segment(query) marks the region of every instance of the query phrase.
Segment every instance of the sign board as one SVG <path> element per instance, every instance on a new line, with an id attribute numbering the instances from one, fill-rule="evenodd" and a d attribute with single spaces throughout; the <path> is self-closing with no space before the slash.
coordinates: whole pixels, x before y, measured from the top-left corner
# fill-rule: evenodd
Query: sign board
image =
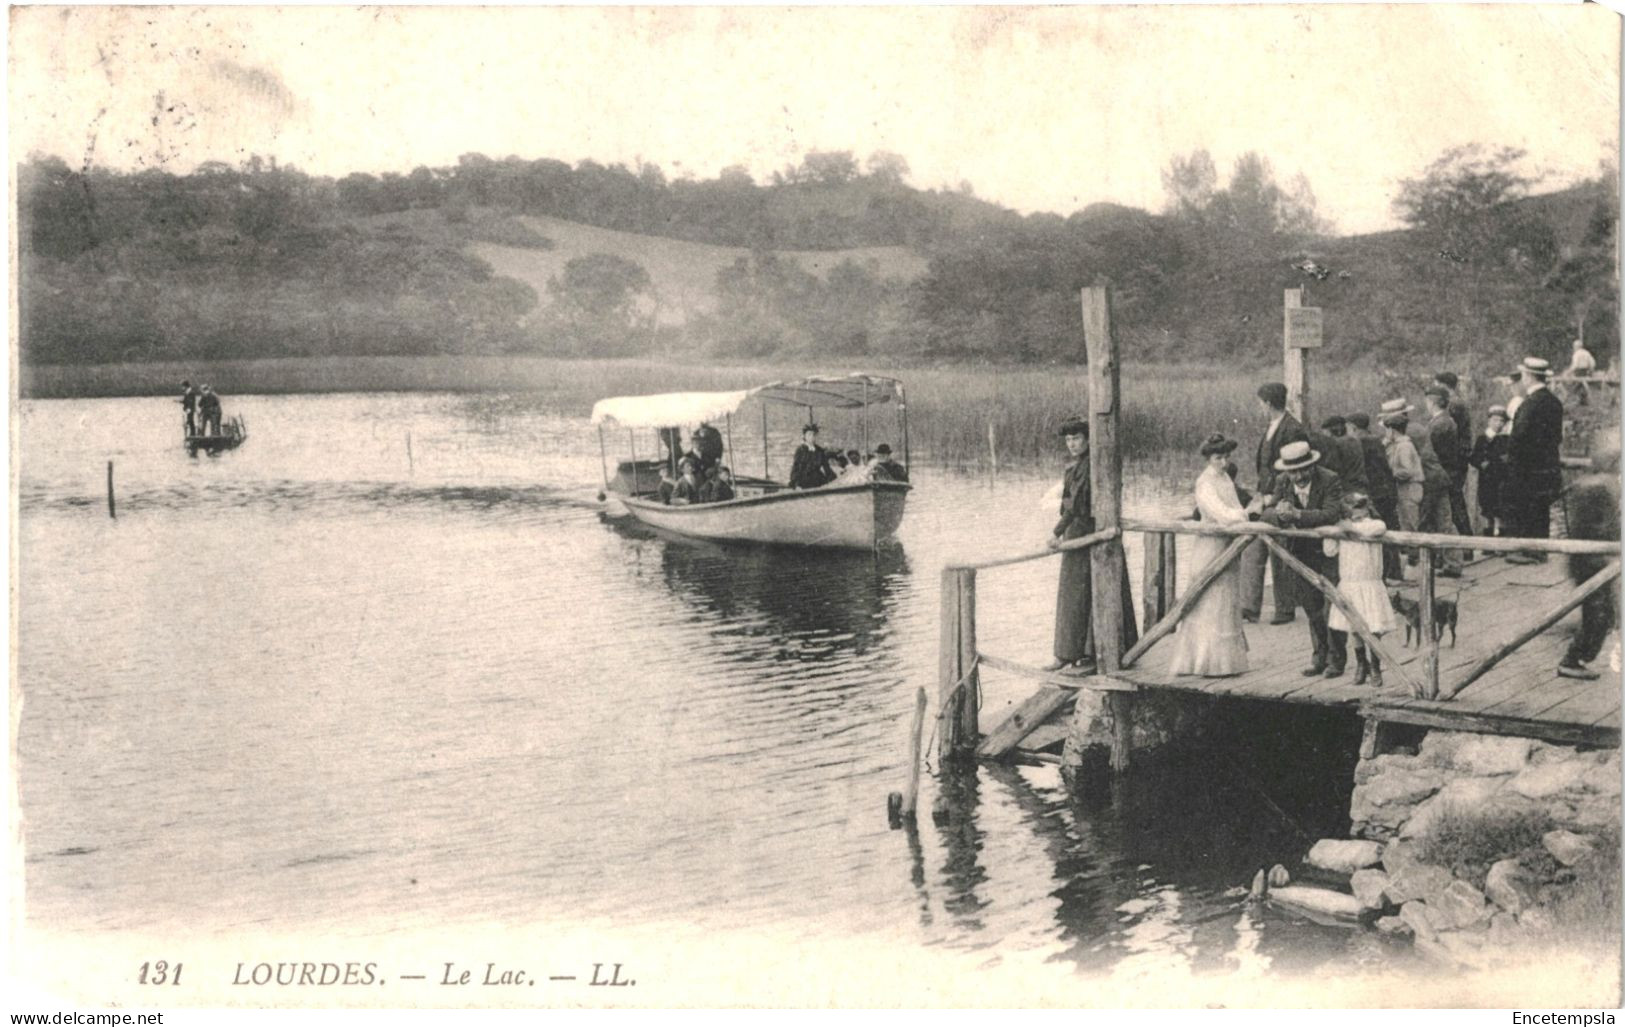
<path id="1" fill-rule="evenodd" d="M 1293 348 L 1318 348 L 1322 346 L 1323 326 L 1323 308 L 1307 307 L 1298 307 L 1286 309 L 1286 346 Z"/>

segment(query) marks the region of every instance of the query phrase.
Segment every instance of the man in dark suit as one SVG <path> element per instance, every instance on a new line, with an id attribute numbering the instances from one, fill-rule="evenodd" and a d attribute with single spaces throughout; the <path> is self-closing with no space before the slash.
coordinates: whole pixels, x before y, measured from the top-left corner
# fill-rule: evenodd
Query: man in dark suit
<path id="1" fill-rule="evenodd" d="M 1322 451 L 1323 467 L 1336 473 L 1347 491 L 1370 492 L 1365 467 L 1365 455 L 1359 440 L 1348 435 L 1346 418 L 1339 415 L 1331 415 L 1321 422 L 1319 436 L 1311 435 L 1311 445 Z"/>
<path id="2" fill-rule="evenodd" d="M 908 473 L 905 466 L 892 459 L 892 450 L 889 444 L 883 443 L 876 447 L 876 453 L 879 458 L 874 465 L 879 471 L 885 474 L 888 481 L 908 483 Z"/>
<path id="3" fill-rule="evenodd" d="M 1548 362 L 1539 358 L 1525 358 L 1520 370 L 1525 398 L 1515 412 L 1508 450 L 1508 501 L 1514 520 L 1510 533 L 1521 538 L 1550 538 L 1550 507 L 1562 489 L 1560 447 L 1563 427 L 1563 404 L 1546 385 L 1551 373 Z M 1508 556 L 1509 563 L 1545 562 L 1546 554 L 1515 553 Z"/>
<path id="4" fill-rule="evenodd" d="M 1285 445 L 1272 468 L 1278 472 L 1270 500 L 1259 519 L 1281 528 L 1315 528 L 1336 524 L 1341 518 L 1341 501 L 1344 489 L 1336 474 L 1319 465 L 1323 454 L 1313 450 L 1307 441 L 1296 442 Z M 1327 599 L 1314 584 L 1289 570 L 1286 583 L 1293 606 L 1303 606 L 1309 623 L 1313 652 L 1313 664 L 1302 672 L 1307 676 L 1337 677 L 1344 673 L 1347 657 L 1345 635 L 1332 636 L 1327 627 Z M 1337 581 L 1336 558 L 1325 556 L 1321 539 L 1287 539 L 1287 551 L 1333 583 Z"/>
<path id="5" fill-rule="evenodd" d="M 788 482 L 791 488 L 802 489 L 818 488 L 834 479 L 835 475 L 829 466 L 829 453 L 817 444 L 819 426 L 815 423 L 808 423 L 803 430 L 803 441 L 795 452 Z"/>
<path id="6" fill-rule="evenodd" d="M 1277 475 L 1275 465 L 1283 447 L 1295 442 L 1307 442 L 1308 436 L 1300 422 L 1286 411 L 1287 391 L 1285 384 L 1273 382 L 1261 385 L 1257 393 L 1261 409 L 1269 421 L 1256 450 L 1257 495 L 1272 495 Z M 1243 618 L 1249 621 L 1258 621 L 1263 606 L 1263 587 L 1266 548 L 1260 540 L 1244 550 L 1241 569 Z M 1287 597 L 1283 585 L 1289 573 L 1277 558 L 1271 556 L 1268 561 L 1274 586 L 1274 608 L 1271 624 L 1289 623 L 1294 617 L 1294 607 Z"/>
<path id="7" fill-rule="evenodd" d="M 1592 473 L 1576 482 L 1567 499 L 1569 537 L 1578 540 L 1616 541 L 1620 538 L 1619 445 L 1616 432 L 1606 432 L 1592 450 Z M 1589 680 L 1600 678 L 1600 672 L 1586 665 L 1597 659 L 1607 636 L 1617 623 L 1616 580 L 1595 592 L 1583 602 L 1581 624 L 1557 670 L 1560 676 Z M 1568 557 L 1569 574 L 1576 584 L 1582 583 L 1604 568 L 1610 559 L 1605 556 L 1575 554 Z"/>
<path id="8" fill-rule="evenodd" d="M 1467 457 L 1470 447 L 1464 452 L 1458 433 L 1458 423 L 1449 410 L 1451 399 L 1449 388 L 1441 384 L 1435 384 L 1423 392 L 1430 417 L 1426 429 L 1428 444 L 1444 476 L 1443 494 L 1431 505 L 1428 496 L 1424 497 L 1421 531 L 1472 535 L 1465 496 Z M 1450 554 L 1457 551 L 1441 551 L 1445 566 L 1439 572 L 1448 575 L 1452 571 L 1460 572 L 1455 563 L 1464 557 L 1471 559 L 1471 551 L 1457 554 L 1457 561 L 1451 561 Z"/>

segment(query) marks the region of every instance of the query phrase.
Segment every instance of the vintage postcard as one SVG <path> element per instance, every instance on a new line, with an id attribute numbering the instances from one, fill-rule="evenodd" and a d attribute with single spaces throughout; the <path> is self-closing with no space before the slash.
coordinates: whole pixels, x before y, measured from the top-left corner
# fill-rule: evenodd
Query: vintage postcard
<path id="1" fill-rule="evenodd" d="M 746 1007 L 1614 1008 L 1620 1004 L 1619 17 L 1596 5 L 916 7 L 36 7 L 9 10 L 11 431 L 10 948 L 13 1023 L 185 1010 Z"/>

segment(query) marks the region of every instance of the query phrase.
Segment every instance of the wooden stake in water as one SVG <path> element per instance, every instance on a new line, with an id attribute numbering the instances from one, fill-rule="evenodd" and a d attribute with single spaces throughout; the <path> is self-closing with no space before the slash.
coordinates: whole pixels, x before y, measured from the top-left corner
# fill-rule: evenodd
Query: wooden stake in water
<path id="1" fill-rule="evenodd" d="M 108 511 L 110 518 L 116 519 L 115 499 L 114 490 L 114 462 L 110 459 L 107 464 L 107 501 Z"/>
<path id="2" fill-rule="evenodd" d="M 920 686 L 917 690 L 915 708 L 911 731 L 910 758 L 908 783 L 901 811 L 902 817 L 913 818 L 916 812 L 922 754 L 922 736 L 925 713 L 928 701 L 926 691 Z"/>
<path id="3" fill-rule="evenodd" d="M 996 443 L 996 428 L 993 421 L 989 420 L 987 426 L 988 443 L 990 456 L 991 471 L 993 478 L 997 478 L 998 462 Z"/>
<path id="4" fill-rule="evenodd" d="M 405 443 L 409 466 L 409 476 L 414 473 L 414 464 L 412 446 L 412 439 L 410 429 L 405 432 Z"/>

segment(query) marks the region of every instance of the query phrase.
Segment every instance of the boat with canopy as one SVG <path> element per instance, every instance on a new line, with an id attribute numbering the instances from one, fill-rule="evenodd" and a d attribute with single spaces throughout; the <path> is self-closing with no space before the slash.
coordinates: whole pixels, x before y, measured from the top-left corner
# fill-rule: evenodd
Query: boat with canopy
<path id="1" fill-rule="evenodd" d="M 711 540 L 870 549 L 896 534 L 911 485 L 879 475 L 843 479 L 815 488 L 794 488 L 772 477 L 771 412 L 790 409 L 807 422 L 816 422 L 819 411 L 857 411 L 862 454 L 870 453 L 870 412 L 888 406 L 895 414 L 905 476 L 909 460 L 906 404 L 902 384 L 894 379 L 862 374 L 809 377 L 734 391 L 676 393 L 608 398 L 595 403 L 591 421 L 599 430 L 605 494 L 615 496 L 628 515 L 653 528 L 680 535 Z M 661 471 L 677 474 L 679 430 L 722 424 L 724 463 L 732 468 L 735 499 L 670 506 L 661 499 Z M 734 420 L 751 406 L 760 407 L 761 475 L 742 474 L 733 444 Z M 604 431 L 613 425 L 627 430 L 631 454 L 610 475 Z M 638 457 L 638 435 L 653 430 L 648 457 Z"/>

